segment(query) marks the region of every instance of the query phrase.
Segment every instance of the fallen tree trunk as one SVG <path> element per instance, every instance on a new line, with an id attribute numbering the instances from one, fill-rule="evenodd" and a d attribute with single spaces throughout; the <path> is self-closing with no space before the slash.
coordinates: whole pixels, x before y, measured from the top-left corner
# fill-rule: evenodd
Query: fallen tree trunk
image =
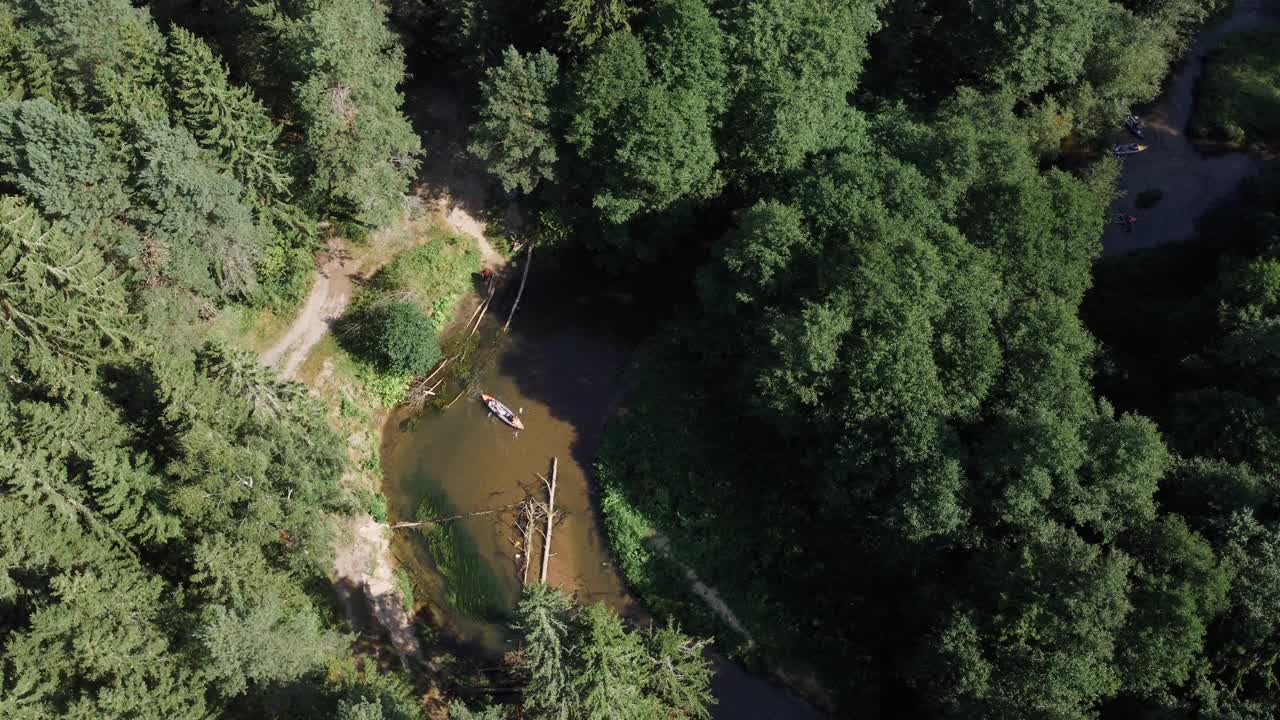
<path id="1" fill-rule="evenodd" d="M 536 521 L 536 514 L 535 501 L 529 496 L 523 503 L 523 543 L 522 547 L 523 557 L 521 573 L 522 586 L 528 584 L 528 574 L 531 563 L 533 526 Z"/>
<path id="2" fill-rule="evenodd" d="M 520 286 L 506 322 L 503 328 L 504 334 L 508 330 L 520 301 L 524 290 L 531 262 L 531 256 L 533 248 L 532 242 L 530 242 L 526 255 Z"/>
<path id="3" fill-rule="evenodd" d="M 540 577 L 540 583 L 546 583 L 549 564 L 552 534 L 555 512 L 554 506 L 557 481 L 558 459 L 553 457 L 551 476 L 549 481 L 545 481 L 549 492 L 549 497 L 546 509 L 546 528 L 544 534 L 541 572 Z"/>
<path id="4" fill-rule="evenodd" d="M 401 522 L 390 525 L 390 529 L 407 529 L 435 525 L 443 522 L 499 512 L 520 505 L 522 501 L 494 508 L 424 521 L 410 522 Z"/>
<path id="5" fill-rule="evenodd" d="M 477 332 L 482 322 L 484 316 L 487 312 L 487 310 L 492 301 L 492 295 L 490 295 L 482 305 L 482 309 L 480 313 L 479 318 L 476 322 L 475 326 L 468 335 L 468 339 Z"/>

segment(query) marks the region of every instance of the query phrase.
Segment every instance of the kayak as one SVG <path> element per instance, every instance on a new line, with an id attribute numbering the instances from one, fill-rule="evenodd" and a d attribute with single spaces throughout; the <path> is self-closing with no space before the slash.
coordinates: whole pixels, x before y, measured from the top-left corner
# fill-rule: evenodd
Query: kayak
<path id="1" fill-rule="evenodd" d="M 519 430 L 523 430 L 524 426 L 519 417 L 506 405 L 492 396 L 482 394 L 482 399 L 490 410 L 507 424 Z"/>
<path id="2" fill-rule="evenodd" d="M 1119 144 L 1112 146 L 1112 153 L 1118 156 L 1123 155 L 1135 154 L 1147 150 L 1149 146 L 1135 143 L 1131 144 Z"/>
<path id="3" fill-rule="evenodd" d="M 1126 128 L 1138 138 L 1141 139 L 1146 139 L 1142 127 L 1142 121 L 1135 115 L 1130 114 L 1126 119 L 1125 124 Z"/>

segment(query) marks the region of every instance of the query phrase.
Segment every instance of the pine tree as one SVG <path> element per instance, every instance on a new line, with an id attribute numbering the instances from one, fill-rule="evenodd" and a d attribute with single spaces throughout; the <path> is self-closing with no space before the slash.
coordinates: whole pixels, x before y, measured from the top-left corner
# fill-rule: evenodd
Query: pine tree
<path id="1" fill-rule="evenodd" d="M 164 39 L 151 17 L 148 9 L 135 7 L 127 0 L 30 0 L 24 3 L 24 25 L 32 32 L 36 45 L 52 59 L 56 89 L 55 94 L 68 107 L 83 111 L 102 103 L 95 86 L 95 78 L 101 69 L 110 69 L 131 86 L 154 86 L 160 79 L 158 63 L 164 49 Z"/>
<path id="2" fill-rule="evenodd" d="M 569 613 L 572 603 L 568 596 L 543 584 L 527 586 L 518 608 L 513 626 L 522 636 L 522 646 L 518 666 L 528 677 L 524 694 L 524 709 L 535 717 L 568 720 L 574 716 L 570 709 L 574 706 L 570 688 Z"/>
<path id="3" fill-rule="evenodd" d="M 226 166 L 244 186 L 253 206 L 263 205 L 287 194 L 290 178 L 274 146 L 280 133 L 264 106 L 255 99 L 248 88 L 231 84 L 226 67 L 204 41 L 180 27 L 175 26 L 170 33 L 164 66 L 175 121 L 185 127 L 200 145 Z"/>
<path id="4" fill-rule="evenodd" d="M 0 99 L 17 101 L 38 97 L 53 101 L 53 69 L 49 59 L 40 49 L 28 30 L 17 25 L 13 19 L 0 8 Z"/>
<path id="5" fill-rule="evenodd" d="M 651 627 L 643 632 L 642 639 L 652 664 L 644 691 L 659 702 L 663 709 L 663 717 L 696 720 L 707 720 L 711 717 L 708 706 L 715 703 L 710 687 L 712 672 L 704 653 L 710 643 L 708 639 L 691 638 L 680 631 L 679 626 L 670 623 L 660 628 Z"/>
<path id="6" fill-rule="evenodd" d="M 0 198 L 0 327 L 18 337 L 37 364 L 43 366 L 56 360 L 85 365 L 114 350 L 120 349 L 128 336 L 129 318 L 123 285 L 117 274 L 92 246 L 73 240 L 58 227 L 48 227 L 35 210 L 14 198 Z"/>
<path id="7" fill-rule="evenodd" d="M 134 206 L 131 217 L 141 234 L 166 252 L 170 262 L 158 269 L 168 279 L 182 287 L 210 297 L 244 298 L 252 294 L 257 285 L 256 262 L 271 237 L 256 223 L 252 209 L 243 203 L 244 190 L 234 177 L 217 171 L 205 161 L 197 144 L 186 130 L 172 128 L 162 121 L 148 122 L 141 118 L 128 140 L 134 151 Z"/>
<path id="8" fill-rule="evenodd" d="M 557 0 L 557 9 L 564 22 L 564 35 L 568 46 L 572 48 L 588 48 L 603 36 L 625 27 L 629 16 L 634 12 L 624 0 Z"/>
<path id="9" fill-rule="evenodd" d="M 421 153 L 420 140 L 400 110 L 404 100 L 397 87 L 404 79 L 404 53 L 396 36 L 387 28 L 385 7 L 360 0 L 323 0 L 290 8 L 297 16 L 283 14 L 266 5 L 255 11 L 258 40 L 279 54 L 281 64 L 273 70 L 292 81 L 284 107 L 296 118 L 303 137 L 296 147 L 300 164 L 299 175 L 309 183 L 302 205 L 347 223 L 350 231 L 368 230 L 386 224 L 399 216 Z"/>
<path id="10" fill-rule="evenodd" d="M 197 356 L 197 367 L 220 384 L 232 395 L 250 401 L 254 414 L 260 414 L 271 419 L 279 419 L 298 405 L 306 395 L 304 386 L 299 383 L 281 380 L 276 371 L 264 365 L 256 355 L 246 350 L 216 341 L 208 341 Z"/>
<path id="11" fill-rule="evenodd" d="M 580 611 L 575 619 L 576 630 L 572 659 L 573 677 L 569 691 L 575 702 L 574 717 L 584 720 L 655 720 L 661 715 L 656 699 L 643 694 L 651 664 L 639 637 L 626 631 L 620 618 L 601 602 Z"/>
<path id="12" fill-rule="evenodd" d="M 473 140 L 468 150 L 487 164 L 489 172 L 500 179 L 506 192 L 518 189 L 531 193 L 542 180 L 553 180 L 556 157 L 555 140 L 552 133 L 552 98 L 558 83 L 558 64 L 556 58 L 544 50 L 526 57 L 510 46 L 504 51 L 501 64 L 488 69 L 480 88 L 482 99 L 478 122 L 470 128 Z"/>
<path id="13" fill-rule="evenodd" d="M 70 232 L 91 232 L 127 205 L 123 185 L 124 169 L 82 116 L 61 111 L 45 99 L 36 99 L 18 103 L 0 103 L 0 181 L 16 186 L 25 195 L 48 217 L 65 221 Z"/>

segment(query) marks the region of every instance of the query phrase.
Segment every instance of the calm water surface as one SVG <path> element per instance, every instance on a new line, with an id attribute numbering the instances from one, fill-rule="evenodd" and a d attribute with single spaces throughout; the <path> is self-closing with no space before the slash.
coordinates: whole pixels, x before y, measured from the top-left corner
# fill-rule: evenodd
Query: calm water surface
<path id="1" fill-rule="evenodd" d="M 589 470 L 606 421 L 620 399 L 622 374 L 634 345 L 653 327 L 644 308 L 631 296 L 584 280 L 581 273 L 535 265 L 510 334 L 479 376 L 478 390 L 497 397 L 520 412 L 526 429 L 518 433 L 490 414 L 477 395 L 463 397 L 447 411 L 428 410 L 414 424 L 396 416 L 388 423 L 383 446 L 384 487 L 392 521 L 411 520 L 425 496 L 447 497 L 447 513 L 461 513 L 497 507 L 522 500 L 527 491 L 544 500 L 544 489 L 534 473 L 549 474 L 552 456 L 559 459 L 556 505 L 564 519 L 554 528 L 548 582 L 572 592 L 584 603 L 602 601 L 633 621 L 648 622 L 644 609 L 629 595 L 614 568 L 594 504 Z M 435 622 L 456 643 L 490 655 L 510 648 L 511 639 L 502 623 L 475 620 L 450 610 L 445 587 L 416 532 L 399 530 L 392 547 L 401 563 L 409 568 Z M 715 718 L 757 718 L 764 720 L 822 717 L 807 705 L 731 663 L 717 660 Z M 454 532 L 466 532 L 505 607 L 514 607 L 520 588 L 514 510 L 453 521 Z M 535 551 L 529 577 L 537 578 L 540 557 Z M 506 311 L 506 304 L 495 304 L 495 315 Z M 485 322 L 496 327 L 500 317 Z"/>

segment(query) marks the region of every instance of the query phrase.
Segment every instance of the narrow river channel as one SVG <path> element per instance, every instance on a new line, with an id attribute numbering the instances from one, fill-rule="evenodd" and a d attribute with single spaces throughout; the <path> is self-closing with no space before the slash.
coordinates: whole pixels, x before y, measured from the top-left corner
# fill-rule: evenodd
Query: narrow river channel
<path id="1" fill-rule="evenodd" d="M 422 500 L 430 498 L 437 513 L 465 513 L 519 502 L 528 488 L 541 498 L 541 485 L 534 473 L 548 473 L 552 456 L 559 459 L 557 510 L 566 514 L 555 530 L 548 582 L 572 592 L 584 603 L 603 601 L 632 622 L 649 622 L 648 614 L 628 593 L 615 569 L 595 508 L 590 469 L 607 419 L 621 400 L 623 372 L 634 348 L 654 328 L 651 311 L 629 293 L 600 286 L 587 271 L 552 267 L 550 263 L 535 267 L 511 331 L 479 376 L 479 390 L 499 398 L 520 412 L 526 429 L 518 433 L 491 415 L 476 396 L 466 395 L 447 411 L 429 410 L 411 423 L 404 415 L 391 418 L 384 435 L 382 461 L 392 522 L 413 519 Z M 465 560 L 457 560 L 453 578 L 441 576 L 421 535 L 415 532 L 398 533 L 392 546 L 400 563 L 409 569 L 435 626 L 453 643 L 481 655 L 495 656 L 510 648 L 512 640 L 499 616 L 518 600 L 520 581 L 512 511 L 452 521 L 450 531 Z M 726 661 L 717 658 L 715 718 L 787 719 L 823 717 L 792 695 Z M 458 605 L 490 608 L 488 619 L 483 611 L 459 612 Z M 493 333 L 502 318 L 486 319 L 487 331 Z M 529 575 L 536 577 L 539 563 L 535 557 Z"/>

